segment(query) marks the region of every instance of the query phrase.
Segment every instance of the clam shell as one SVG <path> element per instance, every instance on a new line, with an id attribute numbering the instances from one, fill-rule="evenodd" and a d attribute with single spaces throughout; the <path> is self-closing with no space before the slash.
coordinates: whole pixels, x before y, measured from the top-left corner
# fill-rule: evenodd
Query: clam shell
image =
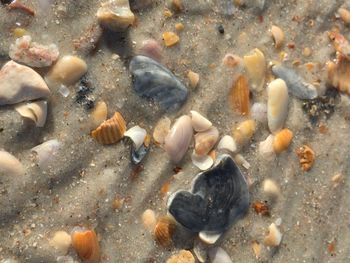
<path id="1" fill-rule="evenodd" d="M 75 250 L 78 254 L 81 259 L 86 263 L 98 263 L 100 260 L 100 248 L 96 234 L 94 230 L 88 230 L 83 228 L 77 227 L 79 228 L 74 228 L 71 235 L 72 240 L 72 244 Z"/>
<path id="2" fill-rule="evenodd" d="M 233 133 L 233 137 L 238 144 L 241 145 L 248 143 L 253 136 L 256 128 L 256 124 L 254 120 L 247 120 L 242 122 L 231 132 Z"/>
<path id="3" fill-rule="evenodd" d="M 181 190 L 174 193 L 169 197 L 167 205 L 169 213 L 182 225 L 193 232 L 199 232 L 203 231 L 211 233 L 220 233 L 225 231 L 234 223 L 246 213 L 249 207 L 249 195 L 247 182 L 237 166 L 234 162 L 231 157 L 227 155 L 222 155 L 215 166 L 208 170 L 200 173 L 192 180 L 192 189 L 188 191 Z"/>
<path id="4" fill-rule="evenodd" d="M 280 153 L 286 150 L 289 146 L 292 140 L 293 136 L 293 132 L 288 129 L 283 129 L 277 133 L 276 134 L 274 138 L 273 144 L 273 148 L 276 153 Z"/>
<path id="5" fill-rule="evenodd" d="M 164 117 L 158 121 L 154 129 L 153 136 L 154 139 L 157 143 L 162 144 L 164 143 L 165 139 L 165 138 L 169 132 L 170 131 L 171 121 L 168 117 Z"/>
<path id="6" fill-rule="evenodd" d="M 140 148 L 144 141 L 147 134 L 147 131 L 137 125 L 127 130 L 124 134 L 124 136 L 129 137 L 133 142 L 135 146 L 135 149 L 136 151 Z"/>
<path id="7" fill-rule="evenodd" d="M 0 149 L 0 175 L 13 176 L 21 176 L 25 174 L 25 170 L 23 166 L 19 160 L 16 157 L 9 153 L 5 151 Z"/>
<path id="8" fill-rule="evenodd" d="M 217 149 L 220 150 L 226 150 L 231 152 L 235 152 L 237 150 L 237 146 L 235 141 L 231 136 L 227 135 L 226 135 L 222 137 L 217 146 Z"/>
<path id="9" fill-rule="evenodd" d="M 164 148 L 167 153 L 172 161 L 176 163 L 180 162 L 186 153 L 191 141 L 193 135 L 193 131 L 190 116 L 184 115 L 177 120 L 166 137 L 165 140 Z"/>
<path id="10" fill-rule="evenodd" d="M 103 122 L 98 128 L 91 132 L 91 136 L 96 139 L 99 143 L 104 144 L 112 144 L 117 142 L 122 139 L 126 130 L 126 124 L 124 119 L 120 113 L 119 112 L 115 112 L 114 116 L 111 118 Z"/>
<path id="11" fill-rule="evenodd" d="M 271 33 L 275 44 L 275 48 L 277 49 L 281 48 L 284 42 L 284 33 L 282 29 L 280 27 L 273 25 L 271 28 Z"/>
<path id="12" fill-rule="evenodd" d="M 148 209 L 144 211 L 142 215 L 142 219 L 144 227 L 150 231 L 153 231 L 157 223 L 157 221 L 156 216 L 154 211 L 150 209 Z"/>
<path id="13" fill-rule="evenodd" d="M 275 151 L 273 145 L 274 140 L 274 136 L 270 134 L 265 140 L 259 143 L 259 153 L 261 157 L 267 161 L 272 161 L 276 156 Z"/>
<path id="14" fill-rule="evenodd" d="M 97 127 L 104 121 L 107 119 L 107 112 L 108 114 L 107 104 L 103 101 L 101 101 L 97 103 L 96 106 L 93 111 L 92 111 L 90 120 L 91 122 L 91 127 L 93 127 L 93 129 Z"/>
<path id="15" fill-rule="evenodd" d="M 217 128 L 212 126 L 209 130 L 195 134 L 195 153 L 198 155 L 205 155 L 209 153 L 209 152 L 214 146 L 218 140 L 219 136 L 219 132 Z"/>
<path id="16" fill-rule="evenodd" d="M 204 231 L 200 231 L 198 237 L 199 235 L 200 240 L 207 244 L 212 245 L 216 243 L 219 240 L 223 233 L 212 232 Z"/>
<path id="17" fill-rule="evenodd" d="M 344 92 L 350 95 L 350 61 L 347 57 L 343 55 L 339 55 L 336 64 L 332 62 L 328 63 L 327 65 L 328 81 L 332 86 L 336 88 L 342 92 Z"/>
<path id="18" fill-rule="evenodd" d="M 345 24 L 350 24 L 350 11 L 347 9 L 342 7 L 340 8 L 339 8 L 337 12 L 342 20 L 343 20 Z"/>
<path id="19" fill-rule="evenodd" d="M 187 250 L 181 250 L 180 252 L 170 257 L 166 262 L 167 263 L 195 263 L 195 259 L 191 252 Z"/>
<path id="20" fill-rule="evenodd" d="M 209 257 L 212 263 L 233 263 L 233 262 L 230 257 L 225 250 L 220 247 L 214 247 L 210 249 L 209 248 L 208 255 L 209 253 Z"/>
<path id="21" fill-rule="evenodd" d="M 246 115 L 249 114 L 250 101 L 249 94 L 249 89 L 248 82 L 247 78 L 243 75 L 240 75 L 234 83 L 231 89 L 229 96 L 230 102 L 233 109 L 242 115 Z"/>
<path id="22" fill-rule="evenodd" d="M 267 112 L 268 118 L 268 124 L 269 128 L 272 133 L 276 133 L 278 131 L 283 128 L 288 112 L 288 90 L 285 82 L 281 79 L 277 79 L 272 81 L 269 85 L 267 90 L 268 96 Z"/>
<path id="23" fill-rule="evenodd" d="M 45 142 L 32 148 L 31 151 L 37 153 L 36 160 L 40 168 L 44 170 L 48 168 L 49 166 L 53 164 L 59 151 L 62 146 L 61 142 L 55 139 L 53 139 Z"/>
<path id="24" fill-rule="evenodd" d="M 261 91 L 263 87 L 265 81 L 266 67 L 266 62 L 264 54 L 258 49 L 255 49 L 245 56 L 243 58 L 245 65 L 246 71 L 247 71 L 251 86 L 253 90 Z"/>
<path id="25" fill-rule="evenodd" d="M 34 121 L 37 127 L 42 127 L 44 126 L 46 122 L 47 112 L 47 102 L 45 101 L 34 101 L 36 102 L 16 104 L 15 110 L 23 117 L 28 118 Z"/>
<path id="26" fill-rule="evenodd" d="M 212 128 L 212 123 L 206 118 L 202 115 L 196 111 L 192 111 L 194 110 L 190 111 L 192 120 L 192 125 L 193 129 L 197 132 L 202 132 L 208 130 L 211 126 Z"/>
<path id="27" fill-rule="evenodd" d="M 193 164 L 201 170 L 206 170 L 210 168 L 214 163 L 214 161 L 210 156 L 206 155 L 197 155 L 194 151 L 191 156 L 192 162 Z"/>
<path id="28" fill-rule="evenodd" d="M 159 244 L 164 247 L 169 247 L 172 243 L 172 238 L 175 232 L 176 228 L 176 224 L 174 220 L 170 217 L 168 216 L 164 216 L 160 218 L 159 218 L 155 227 L 154 231 L 154 235 L 157 242 Z"/>
<path id="29" fill-rule="evenodd" d="M 275 224 L 276 223 L 272 223 L 269 227 L 269 234 L 265 237 L 264 242 L 264 243 L 266 246 L 275 247 L 279 246 L 282 240 L 282 235 L 281 233 Z"/>
<path id="30" fill-rule="evenodd" d="M 71 235 L 64 231 L 59 231 L 55 232 L 52 238 L 49 243 L 52 246 L 56 249 L 60 251 L 61 253 L 66 254 L 72 242 Z"/>
<path id="31" fill-rule="evenodd" d="M 251 110 L 251 117 L 258 122 L 263 124 L 267 123 L 267 107 L 266 103 L 261 103 L 257 102 L 253 104 Z"/>

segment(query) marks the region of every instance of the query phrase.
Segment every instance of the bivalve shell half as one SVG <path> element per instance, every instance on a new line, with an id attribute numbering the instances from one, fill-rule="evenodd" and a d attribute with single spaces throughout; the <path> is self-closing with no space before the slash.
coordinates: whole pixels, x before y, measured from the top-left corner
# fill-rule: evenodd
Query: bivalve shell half
<path id="1" fill-rule="evenodd" d="M 234 83 L 231 89 L 229 96 L 230 102 L 233 109 L 237 112 L 242 115 L 248 115 L 249 113 L 250 104 L 249 89 L 248 82 L 247 78 L 243 75 L 240 75 Z"/>
<path id="2" fill-rule="evenodd" d="M 204 231 L 200 231 L 198 237 L 199 235 L 200 240 L 204 242 L 205 244 L 212 245 L 216 243 L 219 240 L 223 233 L 219 232 L 220 233 Z"/>
<path id="3" fill-rule="evenodd" d="M 97 127 L 104 121 L 107 119 L 107 112 L 108 114 L 107 104 L 103 101 L 99 101 L 91 114 L 91 127 L 93 127 L 93 129 Z"/>
<path id="4" fill-rule="evenodd" d="M 74 228 L 71 235 L 72 239 L 72 244 L 75 250 L 78 254 L 81 259 L 86 263 L 95 263 L 99 262 L 100 258 L 100 248 L 96 234 L 94 230 L 88 230 L 83 228 L 77 227 L 75 228 Z"/>
<path id="5" fill-rule="evenodd" d="M 181 250 L 180 252 L 170 257 L 166 262 L 167 263 L 195 263 L 195 259 L 191 252 L 187 250 Z"/>
<path id="6" fill-rule="evenodd" d="M 350 11 L 347 9 L 342 7 L 340 8 L 339 8 L 337 12 L 338 14 L 345 24 L 350 24 Z"/>
<path id="7" fill-rule="evenodd" d="M 67 232 L 63 231 L 58 231 L 56 232 L 55 232 L 52 238 L 49 243 L 52 246 L 64 254 L 66 254 L 72 242 L 71 237 Z"/>
<path id="8" fill-rule="evenodd" d="M 194 151 L 191 156 L 192 162 L 193 164 L 201 170 L 206 170 L 210 168 L 214 163 L 214 161 L 211 156 L 205 155 L 197 155 Z"/>
<path id="9" fill-rule="evenodd" d="M 327 65 L 328 82 L 334 87 L 339 90 L 339 91 L 344 92 L 350 95 L 350 59 L 345 56 L 341 54 L 340 54 L 337 59 L 337 60 L 336 64 L 330 61 Z"/>
<path id="10" fill-rule="evenodd" d="M 9 153 L 5 151 L 0 149 L 0 175 L 13 176 L 19 176 L 24 175 L 25 171 L 24 167 L 23 166 L 19 160 L 16 157 Z"/>
<path id="11" fill-rule="evenodd" d="M 272 39 L 273 38 L 275 44 L 275 48 L 277 49 L 281 48 L 284 42 L 284 38 L 285 38 L 283 30 L 279 27 L 274 25 L 271 28 Z"/>
<path id="12" fill-rule="evenodd" d="M 137 125 L 127 130 L 124 134 L 124 136 L 129 137 L 133 142 L 135 146 L 135 150 L 137 151 L 141 146 L 146 138 L 147 132 L 146 130 Z"/>
<path id="13" fill-rule="evenodd" d="M 270 134 L 265 140 L 259 143 L 259 153 L 262 158 L 267 161 L 272 161 L 276 156 L 273 144 L 274 144 L 274 135 Z"/>
<path id="14" fill-rule="evenodd" d="M 188 79 L 189 79 L 189 83 L 192 88 L 196 88 L 199 82 L 200 78 L 199 74 L 190 70 L 187 75 Z"/>
<path id="15" fill-rule="evenodd" d="M 205 155 L 209 153 L 209 152 L 214 146 L 218 140 L 219 136 L 219 132 L 217 128 L 212 126 L 209 130 L 195 134 L 195 153 L 198 155 Z"/>
<path id="16" fill-rule="evenodd" d="M 174 220 L 169 216 L 164 216 L 159 218 L 156 225 L 154 229 L 154 235 L 157 242 L 159 244 L 164 247 L 169 247 L 172 243 L 172 238 L 175 232 L 176 228 L 176 224 Z"/>
<path id="17" fill-rule="evenodd" d="M 220 150 L 226 150 L 230 152 L 235 152 L 237 150 L 237 146 L 235 140 L 231 137 L 233 136 L 226 135 L 222 137 L 217 146 L 217 149 Z"/>
<path id="18" fill-rule="evenodd" d="M 52 139 L 34 147 L 30 150 L 35 153 L 36 153 L 36 161 L 40 168 L 44 170 L 48 168 L 52 165 L 53 165 L 56 159 L 57 155 L 59 151 L 62 147 L 62 143 L 60 142 L 56 139 Z"/>
<path id="19" fill-rule="evenodd" d="M 212 263 L 233 263 L 233 262 L 230 257 L 225 250 L 220 247 L 213 247 L 215 248 L 211 248 L 208 253 L 209 255 L 209 257 Z"/>
<path id="20" fill-rule="evenodd" d="M 269 234 L 265 237 L 264 242 L 264 243 L 266 246 L 275 247 L 279 246 L 282 240 L 282 235 L 281 233 L 275 224 L 276 223 L 272 223 L 269 227 Z"/>
<path id="21" fill-rule="evenodd" d="M 112 144 L 117 142 L 122 139 L 126 130 L 126 123 L 124 119 L 120 113 L 119 112 L 115 112 L 114 116 L 111 118 L 103 122 L 98 128 L 93 131 L 92 130 L 91 136 L 96 139 L 99 143 L 104 144 Z"/>
<path id="22" fill-rule="evenodd" d="M 249 142 L 253 136 L 256 128 L 256 124 L 254 120 L 247 120 L 242 122 L 237 126 L 237 127 L 233 129 L 232 134 L 233 132 L 233 137 L 235 140 L 239 145 L 243 145 Z"/>
<path id="23" fill-rule="evenodd" d="M 280 153 L 288 149 L 288 148 L 292 141 L 293 136 L 293 132 L 288 129 L 283 129 L 277 133 L 276 134 L 274 138 L 273 144 L 273 148 L 276 153 Z"/>
<path id="24" fill-rule="evenodd" d="M 192 111 L 194 110 L 190 111 L 192 120 L 192 124 L 193 128 L 196 132 L 202 132 L 208 130 L 211 126 L 212 128 L 212 123 L 206 118 L 202 115 L 196 111 Z"/>
<path id="25" fill-rule="evenodd" d="M 36 102 L 27 103 L 23 103 L 16 105 L 15 109 L 22 117 L 32 119 L 30 120 L 34 121 L 37 127 L 42 127 L 44 126 L 46 122 L 47 112 L 47 102 L 45 101 L 34 101 Z"/>
<path id="26" fill-rule="evenodd" d="M 245 67 L 247 71 L 251 85 L 251 88 L 254 90 L 261 91 L 263 88 L 265 80 L 266 68 L 266 62 L 264 54 L 258 49 L 255 49 L 243 57 L 244 63 L 245 63 Z"/>
<path id="27" fill-rule="evenodd" d="M 171 122 L 171 120 L 167 117 L 162 117 L 157 123 L 154 129 L 153 136 L 153 140 L 154 138 L 155 142 L 161 145 L 164 143 L 166 137 L 170 130 Z"/>
<path id="28" fill-rule="evenodd" d="M 288 89 L 285 82 L 281 79 L 277 79 L 272 81 L 269 85 L 267 90 L 268 96 L 268 103 L 267 107 L 268 123 L 269 128 L 272 133 L 276 133 L 278 131 L 283 128 L 288 112 Z"/>
<path id="29" fill-rule="evenodd" d="M 142 215 L 142 219 L 144 227 L 150 231 L 153 231 L 155 227 L 157 222 L 155 212 L 153 210 L 149 209 L 148 209 L 144 211 Z"/>

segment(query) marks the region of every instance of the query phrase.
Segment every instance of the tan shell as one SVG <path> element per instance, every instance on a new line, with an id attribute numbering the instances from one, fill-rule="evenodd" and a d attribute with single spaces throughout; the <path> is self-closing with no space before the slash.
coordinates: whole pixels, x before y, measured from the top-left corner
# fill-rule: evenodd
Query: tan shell
<path id="1" fill-rule="evenodd" d="M 93 129 L 97 127 L 104 121 L 107 119 L 107 104 L 103 101 L 101 101 L 97 103 L 96 106 L 93 111 L 92 111 L 90 120 L 91 122 L 91 126 Z"/>
<path id="2" fill-rule="evenodd" d="M 305 171 L 309 171 L 312 167 L 314 163 L 315 159 L 315 154 L 313 150 L 308 146 L 306 145 L 302 145 L 304 146 L 299 147 L 296 152 L 299 158 L 301 168 Z"/>
<path id="3" fill-rule="evenodd" d="M 339 8 L 337 12 L 345 24 L 350 24 L 350 11 L 348 9 L 344 8 L 340 7 L 342 8 Z"/>
<path id="4" fill-rule="evenodd" d="M 50 245 L 64 254 L 66 254 L 68 249 L 70 246 L 72 242 L 71 235 L 64 231 L 59 231 L 55 232 L 52 238 L 49 242 Z"/>
<path id="5" fill-rule="evenodd" d="M 194 110 L 190 111 L 191 115 L 191 121 L 193 129 L 197 132 L 202 132 L 208 130 L 211 126 L 212 128 L 212 123 L 206 118 L 202 115 L 196 111 L 192 111 Z"/>
<path id="6" fill-rule="evenodd" d="M 210 150 L 214 147 L 219 138 L 219 132 L 217 128 L 212 126 L 211 128 L 206 131 L 198 133 L 195 136 L 195 153 L 198 155 L 204 155 L 208 154 Z"/>
<path id="7" fill-rule="evenodd" d="M 266 62 L 264 54 L 258 49 L 254 49 L 248 54 L 243 57 L 244 62 L 247 73 L 250 81 L 251 87 L 254 90 L 261 91 L 263 88 L 265 80 L 266 68 Z"/>
<path id="8" fill-rule="evenodd" d="M 142 219 L 144 227 L 150 231 L 153 231 L 155 227 L 157 222 L 155 212 L 153 210 L 149 209 L 148 209 L 144 211 L 142 215 Z"/>
<path id="9" fill-rule="evenodd" d="M 191 252 L 187 250 L 182 250 L 177 254 L 172 256 L 165 262 L 168 263 L 195 263 L 195 259 Z"/>
<path id="10" fill-rule="evenodd" d="M 280 194 L 280 189 L 276 182 L 271 179 L 265 179 L 263 182 L 263 192 L 268 196 L 274 198 L 278 197 Z"/>
<path id="11" fill-rule="evenodd" d="M 9 176 L 21 176 L 25 174 L 25 170 L 22 164 L 21 163 L 16 157 L 9 153 L 4 150 L 0 150 L 0 176 L 4 175 Z"/>
<path id="12" fill-rule="evenodd" d="M 192 88 L 196 88 L 199 82 L 200 76 L 199 78 L 199 74 L 194 72 L 190 70 L 187 75 L 188 79 L 189 79 L 189 83 Z"/>
<path id="13" fill-rule="evenodd" d="M 71 237 L 72 237 L 72 244 L 75 250 L 81 259 L 86 263 L 95 263 L 99 262 L 100 258 L 100 249 L 98 241 L 96 234 L 94 230 L 88 230 L 80 228 L 78 228 L 73 230 Z"/>
<path id="14" fill-rule="evenodd" d="M 117 142 L 122 139 L 126 130 L 126 123 L 124 119 L 120 113 L 119 112 L 115 112 L 114 116 L 111 118 L 103 122 L 98 128 L 91 132 L 91 136 L 96 139 L 99 143 L 104 144 L 112 144 Z"/>
<path id="15" fill-rule="evenodd" d="M 45 101 L 34 101 L 36 102 L 16 104 L 15 110 L 22 116 L 22 117 L 32 119 L 30 120 L 34 121 L 37 127 L 42 127 L 44 126 L 46 122 L 47 112 L 47 102 Z"/>
<path id="16" fill-rule="evenodd" d="M 283 46 L 285 36 L 283 31 L 280 27 L 273 25 L 271 28 L 271 33 L 275 44 L 275 48 L 278 49 Z"/>
<path id="17" fill-rule="evenodd" d="M 284 129 L 275 134 L 273 145 L 274 150 L 276 153 L 280 153 L 288 149 L 293 137 L 293 132 L 288 129 Z"/>
<path id="18" fill-rule="evenodd" d="M 233 136 L 233 137 L 238 144 L 241 145 L 248 143 L 253 136 L 256 128 L 256 124 L 254 120 L 247 120 L 242 122 L 237 126 L 237 127 L 232 130 Z"/>
<path id="19" fill-rule="evenodd" d="M 172 32 L 164 32 L 162 36 L 164 41 L 165 46 L 170 47 L 175 45 L 179 42 L 180 38 L 179 37 L 176 33 Z"/>
<path id="20" fill-rule="evenodd" d="M 342 92 L 344 92 L 350 95 L 350 60 L 345 56 L 341 54 L 338 57 L 336 64 L 332 62 L 327 63 L 327 66 L 328 80 L 332 86 L 333 86 Z"/>
<path id="21" fill-rule="evenodd" d="M 165 138 L 169 132 L 170 131 L 171 121 L 168 117 L 162 117 L 157 123 L 154 129 L 153 134 L 153 138 L 157 143 L 162 144 L 164 143 Z"/>
<path id="22" fill-rule="evenodd" d="M 166 247 L 170 246 L 172 243 L 172 238 L 174 234 L 176 229 L 176 225 L 174 220 L 169 216 L 164 216 L 159 218 L 155 227 L 154 231 L 154 235 L 156 240 L 161 246 Z"/>
<path id="23" fill-rule="evenodd" d="M 280 245 L 282 239 L 282 235 L 281 233 L 275 224 L 276 223 L 272 223 L 269 227 L 269 234 L 265 237 L 264 242 L 265 245 L 268 246 L 272 247 L 276 247 Z"/>
<path id="24" fill-rule="evenodd" d="M 240 75 L 234 83 L 232 87 L 230 92 L 229 97 L 230 102 L 233 109 L 242 115 L 248 115 L 249 113 L 250 104 L 249 89 L 248 82 L 247 78 L 243 75 Z"/>

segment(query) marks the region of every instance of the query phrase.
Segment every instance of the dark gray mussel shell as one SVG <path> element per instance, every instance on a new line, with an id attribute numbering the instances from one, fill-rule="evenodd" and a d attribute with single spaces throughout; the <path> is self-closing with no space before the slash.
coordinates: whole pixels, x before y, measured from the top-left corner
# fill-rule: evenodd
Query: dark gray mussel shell
<path id="1" fill-rule="evenodd" d="M 139 149 L 136 150 L 135 147 L 134 143 L 131 148 L 131 154 L 130 152 L 131 158 L 132 163 L 136 165 L 140 163 L 141 163 L 148 153 L 150 149 L 150 147 L 148 147 L 143 144 L 141 145 Z"/>
<path id="2" fill-rule="evenodd" d="M 169 197 L 168 204 L 168 210 L 173 217 L 182 225 L 188 229 L 194 232 L 206 231 L 219 233 L 225 231 L 240 218 L 244 216 L 248 210 L 249 206 L 249 194 L 247 182 L 232 158 L 228 155 L 223 155 L 220 161 L 212 168 L 197 175 L 192 182 L 192 187 L 191 191 L 186 191 L 182 190 L 174 193 Z"/>
<path id="3" fill-rule="evenodd" d="M 272 71 L 277 77 L 282 79 L 286 82 L 289 92 L 296 97 L 304 100 L 315 99 L 318 95 L 316 88 L 311 84 L 306 82 L 305 81 L 302 77 L 298 75 L 298 73 L 294 71 L 294 70 L 284 66 L 280 65 L 273 65 L 272 67 Z"/>
<path id="4" fill-rule="evenodd" d="M 131 61 L 129 67 L 133 77 L 133 86 L 134 90 L 139 96 L 158 102 L 162 109 L 170 111 L 179 109 L 186 101 L 188 94 L 188 90 L 178 79 L 173 73 L 153 59 L 145 56 L 137 55 Z"/>

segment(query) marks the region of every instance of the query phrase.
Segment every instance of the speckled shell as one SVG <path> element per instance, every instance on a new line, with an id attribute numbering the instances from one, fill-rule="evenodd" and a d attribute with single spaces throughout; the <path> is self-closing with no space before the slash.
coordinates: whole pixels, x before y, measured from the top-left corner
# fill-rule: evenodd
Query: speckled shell
<path id="1" fill-rule="evenodd" d="M 98 241 L 96 234 L 94 230 L 88 230 L 81 228 L 78 228 L 74 229 L 71 236 L 72 238 L 72 244 L 75 250 L 78 254 L 81 259 L 86 263 L 95 263 L 99 262 L 100 258 L 100 249 Z"/>
<path id="2" fill-rule="evenodd" d="M 103 122 L 98 128 L 93 131 L 92 130 L 91 136 L 96 139 L 99 143 L 104 144 L 112 144 L 117 142 L 122 139 L 126 130 L 126 123 L 124 119 L 120 113 L 119 112 L 115 112 L 114 116 L 111 118 Z"/>
<path id="3" fill-rule="evenodd" d="M 169 247 L 172 243 L 172 238 L 174 233 L 176 229 L 176 224 L 174 220 L 170 217 L 168 216 L 164 216 L 159 218 L 155 227 L 154 231 L 154 235 L 157 242 L 159 244 L 164 247 Z"/>

